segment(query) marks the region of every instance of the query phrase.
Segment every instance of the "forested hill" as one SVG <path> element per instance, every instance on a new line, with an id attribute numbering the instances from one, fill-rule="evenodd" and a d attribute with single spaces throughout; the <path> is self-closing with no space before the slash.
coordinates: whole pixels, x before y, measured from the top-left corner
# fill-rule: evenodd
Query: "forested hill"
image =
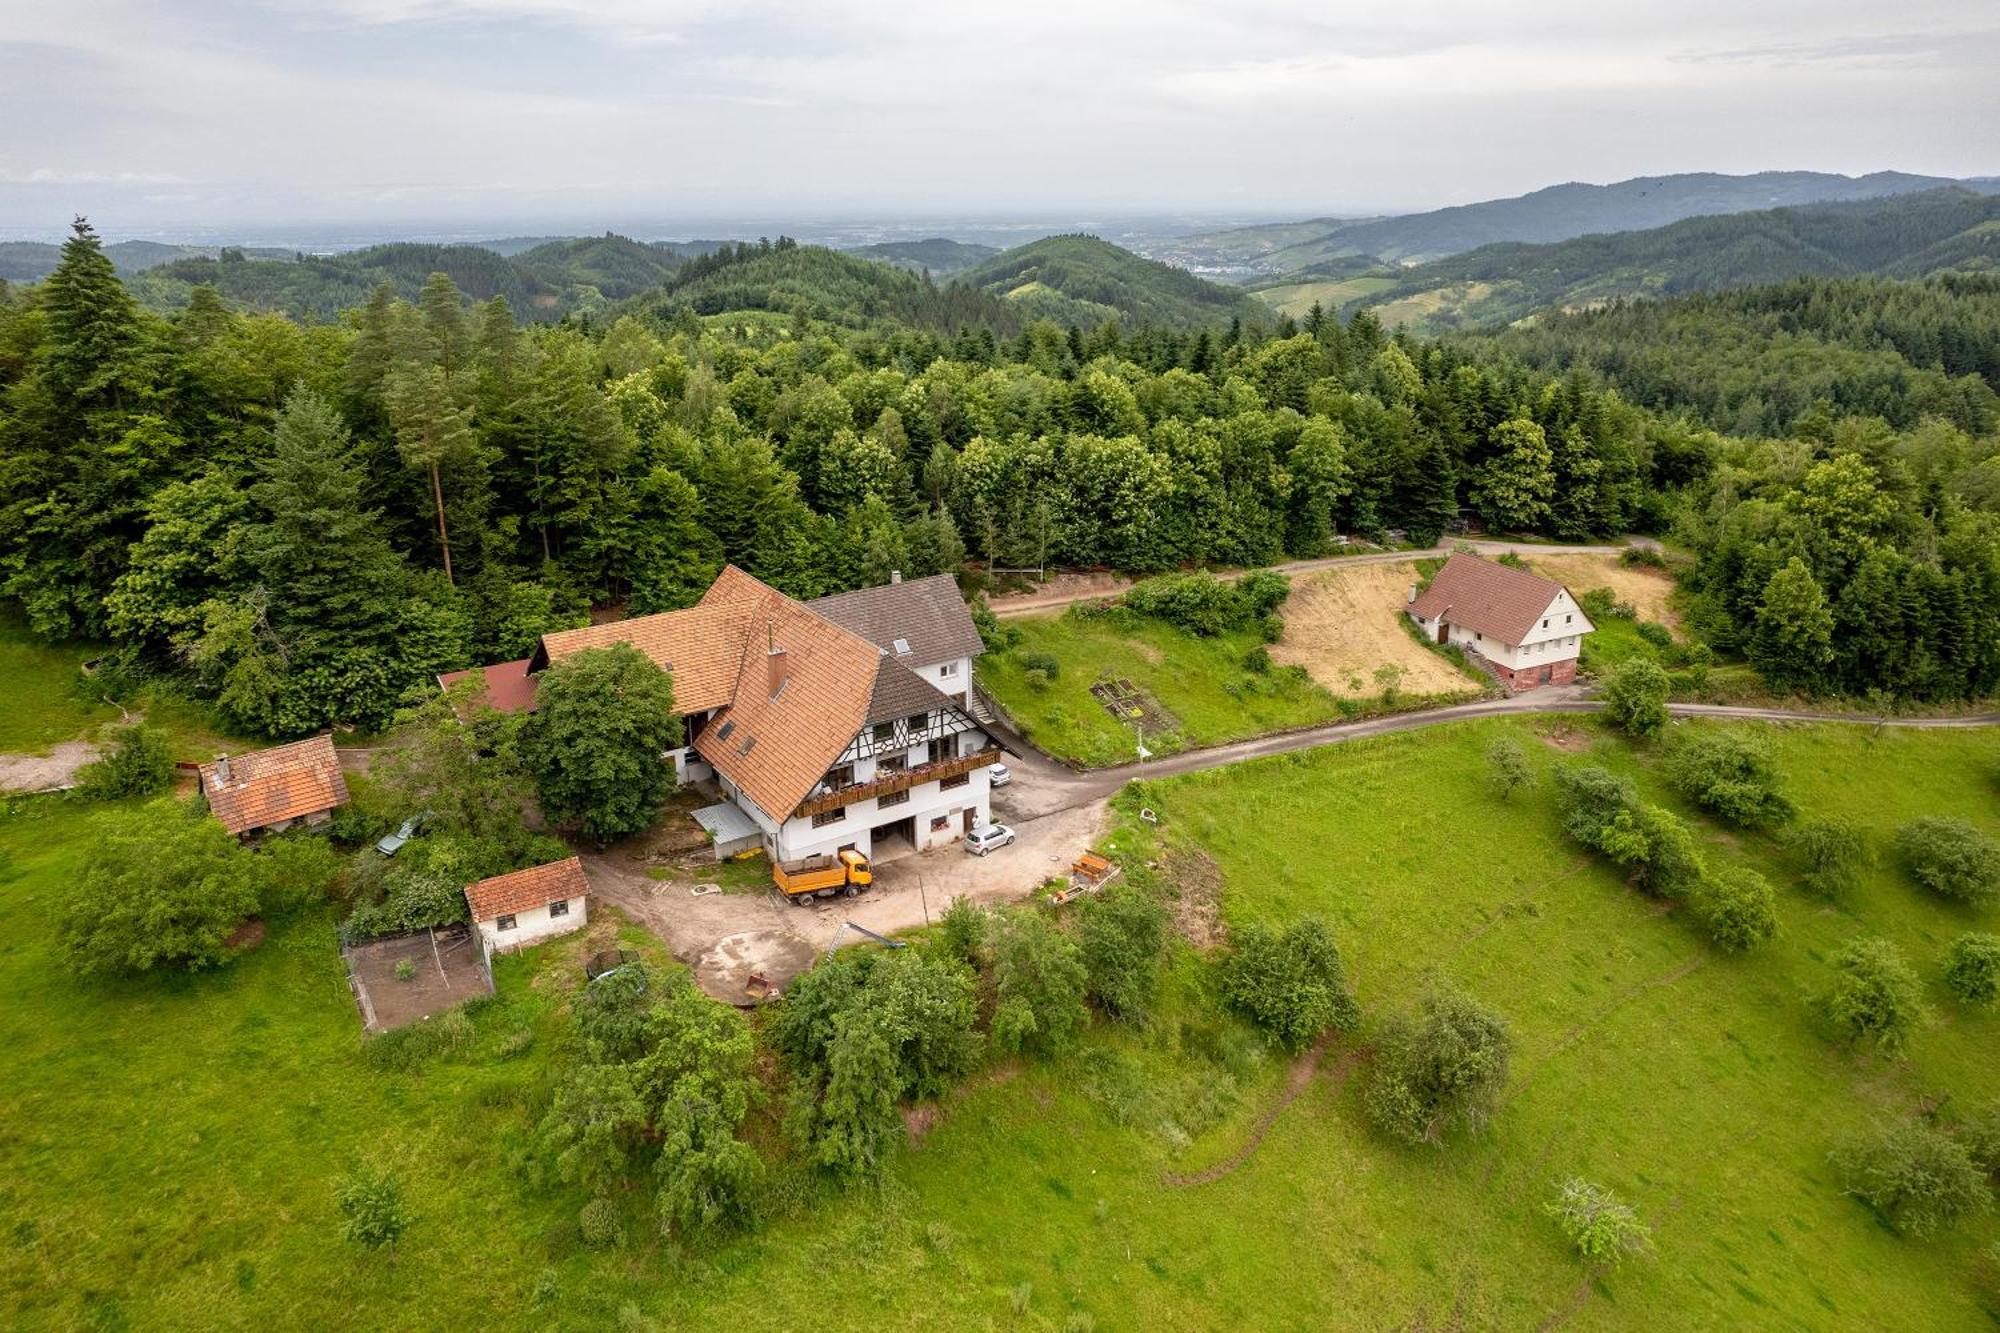
<path id="1" fill-rule="evenodd" d="M 1694 173 L 1636 178 L 1607 185 L 1564 183 L 1519 196 L 1399 216 L 1265 225 L 1185 238 L 1176 244 L 1175 253 L 1220 264 L 1246 264 L 1267 277 L 1301 272 L 1334 257 L 1361 255 L 1392 262 L 1429 261 L 1503 242 L 1545 244 L 1591 234 L 1652 229 L 1687 218 L 1893 196 L 1963 184 L 1989 193 L 2000 189 L 2000 182 L 1972 182 L 1886 171 L 1857 177 L 1817 172 L 1766 172 L 1740 176 Z"/>
<path id="2" fill-rule="evenodd" d="M 1632 296 L 1668 296 L 1778 282 L 1803 275 L 1844 276 L 1877 273 L 1914 278 L 1946 267 L 1983 269 L 2000 263 L 2000 197 L 1954 188 L 1875 200 L 1691 219 L 1653 230 L 1581 237 L 1552 245 L 1496 245 L 1408 270 L 1396 287 L 1367 298 L 1386 322 L 1431 331 L 1510 322 L 1549 307 L 1580 307 Z"/>
<path id="3" fill-rule="evenodd" d="M 1693 413 L 1718 429 L 1745 435 L 1789 434 L 1807 414 L 1877 416 L 1900 430 L 1913 427 L 1925 416 L 1939 417 L 1977 436 L 2000 429 L 2000 273 L 1946 273 L 1916 283 L 1875 278 L 1799 278 L 1782 284 L 1660 301 L 1625 301 L 1601 310 L 1546 316 L 1526 325 L 1464 338 L 1466 346 L 1488 345 L 1544 372 L 1586 369 L 1618 388 L 1626 399 L 1661 411 Z"/>
<path id="4" fill-rule="evenodd" d="M 217 257 L 226 247 L 253 258 L 288 259 L 294 257 L 294 251 L 273 247 L 251 248 L 170 244 L 145 240 L 129 240 L 106 245 L 103 252 L 120 274 L 129 275 L 178 260 Z M 0 242 L 0 280 L 18 283 L 38 282 L 54 270 L 60 260 L 62 249 L 59 244 L 29 241 Z"/>
<path id="5" fill-rule="evenodd" d="M 1227 323 L 1232 319 L 1269 322 L 1269 312 L 1239 291 L 1210 282 L 1180 268 L 1142 257 L 1090 235 L 1063 235 L 1044 238 L 1004 252 L 961 274 L 956 282 L 983 288 L 1015 306 L 1024 317 L 1090 328 L 1116 317 L 1125 323 L 1193 329 Z"/>
<path id="6" fill-rule="evenodd" d="M 445 272 L 465 294 L 481 300 L 503 295 L 524 318 L 550 321 L 574 310 L 623 299 L 662 283 L 694 248 L 670 243 L 644 243 L 610 235 L 547 241 L 508 256 L 484 245 L 393 243 L 330 256 L 290 254 L 262 259 L 228 247 L 216 255 L 175 259 L 132 275 L 133 292 L 144 304 L 166 311 L 185 307 L 195 285 L 211 285 L 225 300 L 249 310 L 325 321 L 362 302 L 375 286 L 388 281 L 405 299 L 413 299 L 430 273 Z"/>
<path id="7" fill-rule="evenodd" d="M 939 237 L 913 241 L 885 242 L 852 248 L 851 253 L 885 262 L 915 272 L 927 272 L 938 278 L 949 277 L 1002 253 L 995 247 Z"/>
<path id="8" fill-rule="evenodd" d="M 629 303 L 623 311 L 663 324 L 684 310 L 703 317 L 733 312 L 771 312 L 857 328 L 888 324 L 948 334 L 975 325 L 1007 334 L 1018 332 L 1025 321 L 1009 306 L 978 287 L 936 284 L 914 272 L 879 261 L 781 238 L 777 241 L 721 246 L 711 254 L 688 261 L 669 282 Z"/>

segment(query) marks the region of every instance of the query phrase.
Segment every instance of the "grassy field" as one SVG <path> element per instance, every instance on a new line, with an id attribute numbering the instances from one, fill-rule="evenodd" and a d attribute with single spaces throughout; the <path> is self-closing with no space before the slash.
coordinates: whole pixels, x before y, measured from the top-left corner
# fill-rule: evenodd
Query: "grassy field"
<path id="1" fill-rule="evenodd" d="M 1264 642 L 1250 631 L 1203 639 L 1149 618 L 1064 615 L 1021 617 L 1007 622 L 1021 634 L 1013 650 L 981 658 L 978 678 L 1034 743 L 1053 754 L 1097 767 L 1135 758 L 1136 731 L 1112 717 L 1089 692 L 1091 684 L 1106 677 L 1124 677 L 1152 695 L 1179 724 L 1171 733 L 1145 735 L 1147 748 L 1158 755 L 1342 717 L 1342 704 L 1301 672 L 1283 669 L 1253 670 L 1245 662 Z M 1061 664 L 1060 675 L 1042 688 L 1029 684 L 1024 657 L 1046 652 Z"/>
<path id="2" fill-rule="evenodd" d="M 94 651 L 86 646 L 54 646 L 35 641 L 17 619 L 0 619 L 0 679 L 6 682 L 6 708 L 0 708 L 0 753 L 45 753 L 55 744 L 79 737 L 101 723 L 118 718 L 117 709 L 90 700 L 77 688 L 81 680 L 78 668 Z"/>
<path id="3" fill-rule="evenodd" d="M 379 1073 L 358 1056 L 358 1027 L 326 920 L 289 923 L 225 971 L 189 980 L 101 985 L 66 977 L 54 954 L 46 907 L 75 877 L 93 816 L 73 802 L 22 802 L 0 828 L 0 1221 L 0 1324 L 12 1328 L 490 1327 L 1061 1328 L 1082 1312 L 1101 1330 L 1200 1327 L 1824 1327 L 1990 1328 L 1965 1277 L 1972 1252 L 1997 1234 L 1992 1219 L 1930 1242 L 1900 1241 L 1835 1189 L 1824 1153 L 1846 1133 L 1947 1091 L 1961 1107 L 2000 1095 L 2000 1022 L 1933 997 L 1940 1015 L 1900 1062 L 1844 1052 L 1813 1029 L 1802 997 L 1821 983 L 1825 953 L 1857 931 L 1891 935 L 1925 973 L 1969 918 L 1928 900 L 1884 867 L 1841 912 L 1782 893 L 1783 935 L 1762 953 L 1729 959 L 1566 845 L 1543 784 L 1504 807 L 1486 791 L 1484 749 L 1497 733 L 1521 736 L 1542 769 L 1562 757 L 1531 718 L 1402 734 L 1145 786 L 1163 828 L 1118 835 L 1134 873 L 1157 836 L 1178 850 L 1169 870 L 1209 849 L 1230 919 L 1323 913 L 1335 924 L 1370 1022 L 1410 1001 L 1430 968 L 1448 974 L 1506 1013 L 1518 1042 L 1508 1102 L 1486 1137 L 1439 1152 L 1401 1152 L 1373 1137 L 1358 1114 L 1368 1033 L 1335 1049 L 1256 1140 L 1286 1081 L 1278 1061 L 1240 1050 L 1240 1029 L 1201 1027 L 1206 971 L 1182 954 L 1161 1019 L 1145 1034 L 1095 1032 L 1081 1053 L 1054 1066 L 999 1065 L 947 1100 L 921 1143 L 901 1153 L 881 1186 L 824 1199 L 781 1175 L 763 1231 L 690 1257 L 638 1232 L 623 1251 L 588 1251 L 576 1236 L 574 1194 L 526 1186 L 510 1164 L 533 1113 L 580 942 L 501 961 L 499 1002 L 478 1015 L 474 1049 L 417 1073 Z M 1808 810 L 1852 814 L 1881 836 L 1914 813 L 1956 812 L 2000 832 L 1990 780 L 2000 749 L 1991 733 L 1884 733 L 1822 725 L 1775 732 L 1794 797 Z M 1606 1182 L 1636 1203 L 1655 1228 L 1659 1257 L 1590 1279 L 1536 1209 L 1554 1177 L 1574 1170 Z M 400 1170 L 418 1218 L 392 1261 L 340 1241 L 332 1183 L 355 1160 Z M 1193 1115 L 1195 1098 L 1106 1097 L 1107 1070 L 1148 1086 L 1212 1061 L 1219 1044 L 1240 1067 L 1240 1091 Z M 1642 755 L 1586 729 L 1551 738 L 1632 773 L 1661 798 Z M 1789 875 L 1768 843 L 1709 830 L 1709 854 Z M 499 1045 L 523 1027 L 538 1033 L 530 1051 L 504 1060 Z M 1184 1187 L 1168 1177 L 1213 1167 L 1216 1179 Z"/>
<path id="4" fill-rule="evenodd" d="M 1365 275 L 1343 279 L 1289 284 L 1255 291 L 1252 295 L 1269 305 L 1280 314 L 1303 320 L 1317 301 L 1330 316 L 1351 300 L 1390 289 L 1397 285 L 1397 278 L 1381 275 Z"/>

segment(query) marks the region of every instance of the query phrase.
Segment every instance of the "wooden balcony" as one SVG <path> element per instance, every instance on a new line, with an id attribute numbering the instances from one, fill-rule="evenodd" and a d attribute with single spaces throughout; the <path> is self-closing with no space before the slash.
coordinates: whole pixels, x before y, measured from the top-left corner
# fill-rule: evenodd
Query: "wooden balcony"
<path id="1" fill-rule="evenodd" d="M 929 763 L 827 791 L 815 792 L 800 804 L 794 813 L 795 817 L 809 816 L 927 783 L 961 776 L 998 761 L 1001 753 L 998 747 L 990 747 L 966 756 Z"/>

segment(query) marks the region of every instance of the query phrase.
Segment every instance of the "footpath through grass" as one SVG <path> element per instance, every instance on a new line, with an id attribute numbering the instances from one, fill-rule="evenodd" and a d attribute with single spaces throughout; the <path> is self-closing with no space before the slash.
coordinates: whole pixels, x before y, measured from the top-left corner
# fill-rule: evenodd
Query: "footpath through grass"
<path id="1" fill-rule="evenodd" d="M 24 802 L 0 826 L 0 1325 L 23 1328 L 459 1327 L 1058 1328 L 1085 1312 L 1099 1329 L 1370 1326 L 1629 1327 L 1992 1327 L 1967 1277 L 1974 1252 L 2000 1234 L 1992 1217 L 1932 1241 L 1899 1240 L 1837 1189 L 1825 1152 L 1852 1131 L 1946 1093 L 1966 1109 L 2000 1095 L 2000 1020 L 1952 1005 L 1935 984 L 1937 955 L 1973 918 L 1937 904 L 1884 865 L 1844 910 L 1802 899 L 1770 843 L 1704 827 L 1711 859 L 1752 863 L 1780 882 L 1783 935 L 1763 951 L 1731 959 L 1572 848 L 1557 830 L 1546 782 L 1505 805 L 1487 792 L 1484 750 L 1496 734 L 1521 737 L 1542 770 L 1565 757 L 1540 739 L 1549 726 L 1666 799 L 1642 755 L 1573 721 L 1510 719 L 1433 728 L 1143 786 L 1162 828 L 1127 825 L 1114 841 L 1133 875 L 1153 856 L 1190 888 L 1218 883 L 1230 919 L 1323 913 L 1335 926 L 1370 1024 L 1414 999 L 1428 970 L 1447 974 L 1505 1013 L 1518 1043 L 1507 1103 L 1485 1138 L 1426 1153 L 1388 1147 L 1359 1114 L 1370 1029 L 1339 1043 L 1242 1162 L 1205 1185 L 1167 1182 L 1236 1158 L 1285 1087 L 1284 1067 L 1211 1018 L 1206 971 L 1180 956 L 1158 1021 L 1144 1033 L 1096 1029 L 1080 1053 L 1056 1065 L 999 1065 L 947 1099 L 921 1143 L 898 1153 L 882 1185 L 830 1196 L 778 1170 L 761 1232 L 683 1255 L 646 1229 L 642 1186 L 623 1250 L 589 1250 L 576 1228 L 577 1191 L 530 1186 L 512 1161 L 537 1111 L 579 940 L 501 962 L 499 1002 L 476 1015 L 473 1047 L 413 1073 L 368 1066 L 328 920 L 290 922 L 226 970 L 183 981 L 87 984 L 62 972 L 47 907 L 77 876 L 93 817 L 73 802 Z M 1994 735 L 1796 726 L 1773 733 L 1800 807 L 1860 818 L 1879 839 L 1915 813 L 1958 813 L 1997 833 Z M 1893 937 L 1931 983 L 1939 1016 L 1899 1062 L 1845 1052 L 1813 1028 L 1803 997 L 1823 982 L 1827 951 L 1861 932 Z M 1556 1178 L 1574 1171 L 1603 1181 L 1635 1203 L 1655 1230 L 1659 1256 L 1591 1279 L 1538 1210 Z M 332 1184 L 356 1160 L 395 1167 L 417 1218 L 392 1261 L 341 1241 Z M 767 1105 L 756 1124 L 768 1143 L 779 1107 Z"/>
<path id="2" fill-rule="evenodd" d="M 97 726 L 120 716 L 114 707 L 88 699 L 78 688 L 80 664 L 94 654 L 88 646 L 46 644 L 35 640 L 17 618 L 0 616 L 0 682 L 4 683 L 6 705 L 0 708 L 0 753 L 42 754 L 58 743 L 82 737 Z"/>

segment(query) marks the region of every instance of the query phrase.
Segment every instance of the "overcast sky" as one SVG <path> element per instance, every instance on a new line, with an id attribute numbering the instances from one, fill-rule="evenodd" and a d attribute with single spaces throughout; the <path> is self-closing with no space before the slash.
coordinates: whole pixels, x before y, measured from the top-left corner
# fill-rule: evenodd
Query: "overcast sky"
<path id="1" fill-rule="evenodd" d="M 1402 211 L 1519 193 L 1549 183 L 1693 170 L 1903 170 L 1944 175 L 2000 174 L 2000 5 L 1991 0 L 1606 0 L 1182 3 L 1178 0 L 310 0 L 0 0 L 0 228 L 58 231 L 80 210 L 114 237 L 198 226 L 561 223 L 579 231 L 655 218 L 1188 213 L 1247 216 Z"/>

